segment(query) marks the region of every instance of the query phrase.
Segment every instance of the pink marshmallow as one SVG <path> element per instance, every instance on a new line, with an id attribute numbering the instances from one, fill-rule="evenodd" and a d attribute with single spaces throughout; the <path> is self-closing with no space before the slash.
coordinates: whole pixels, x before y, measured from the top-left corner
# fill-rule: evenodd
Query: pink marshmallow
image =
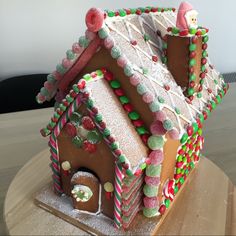
<path id="1" fill-rule="evenodd" d="M 93 32 L 97 32 L 102 28 L 104 20 L 104 12 L 101 10 L 97 8 L 92 8 L 87 12 L 85 21 L 89 31 Z"/>
<path id="2" fill-rule="evenodd" d="M 143 199 L 144 205 L 146 208 L 154 208 L 158 207 L 159 203 L 158 199 L 156 198 L 158 197 L 154 197 L 148 198 L 150 197 L 146 197 Z"/>
<path id="3" fill-rule="evenodd" d="M 147 185 L 158 186 L 160 183 L 160 177 L 153 177 L 145 176 L 145 182 Z"/>
<path id="4" fill-rule="evenodd" d="M 130 79 L 130 83 L 135 86 L 138 86 L 136 85 L 140 84 L 141 81 L 140 80 L 139 76 L 136 74 L 135 74 L 131 76 Z"/>
<path id="5" fill-rule="evenodd" d="M 125 57 L 121 56 L 117 59 L 117 63 L 120 67 L 124 68 L 124 67 L 127 63 L 127 59 Z"/>
<path id="6" fill-rule="evenodd" d="M 114 45 L 114 39 L 113 41 L 112 37 L 108 37 L 104 39 L 104 46 L 108 49 L 110 50 Z"/>
<path id="7" fill-rule="evenodd" d="M 150 103 L 154 101 L 154 96 L 150 93 L 146 92 L 148 93 L 145 93 L 142 97 L 143 101 L 146 103 Z"/>
<path id="8" fill-rule="evenodd" d="M 71 67 L 73 63 L 71 62 L 73 61 L 68 60 L 70 59 L 64 58 L 62 61 L 62 65 L 66 68 L 67 68 Z"/>
<path id="9" fill-rule="evenodd" d="M 159 111 L 154 113 L 155 120 L 161 121 L 162 123 L 165 119 L 166 120 L 167 117 L 166 116 L 164 112 L 163 111 Z"/>
<path id="10" fill-rule="evenodd" d="M 54 84 L 51 83 L 47 81 L 45 82 L 44 83 L 44 87 L 50 92 L 52 92 L 53 91 L 55 87 Z"/>
<path id="11" fill-rule="evenodd" d="M 164 126 L 163 128 L 163 123 L 161 121 L 157 120 L 151 124 L 150 129 L 151 133 L 154 135 L 162 135 L 166 134 L 167 130 L 165 130 Z"/>
<path id="12" fill-rule="evenodd" d="M 151 163 L 149 164 L 158 165 L 162 163 L 164 158 L 163 151 L 161 150 L 154 150 L 156 151 L 152 151 L 149 155 L 149 159 L 150 157 Z"/>
<path id="13" fill-rule="evenodd" d="M 83 48 L 80 47 L 79 43 L 74 43 L 72 46 L 72 51 L 77 54 L 80 54 L 82 52 Z"/>
<path id="14" fill-rule="evenodd" d="M 179 131 L 175 128 L 174 128 L 168 132 L 168 134 L 170 138 L 175 140 L 179 140 L 180 136 L 179 138 Z"/>
<path id="15" fill-rule="evenodd" d="M 94 38 L 95 40 L 96 35 L 97 34 L 88 30 L 87 29 L 85 33 L 86 37 L 87 38 L 92 41 Z"/>

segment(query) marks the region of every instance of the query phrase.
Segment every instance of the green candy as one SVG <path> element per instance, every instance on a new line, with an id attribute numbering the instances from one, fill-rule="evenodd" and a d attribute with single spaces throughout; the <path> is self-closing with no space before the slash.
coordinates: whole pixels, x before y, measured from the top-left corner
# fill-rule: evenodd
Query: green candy
<path id="1" fill-rule="evenodd" d="M 49 74 L 47 77 L 47 81 L 51 83 L 52 83 L 56 82 L 56 80 L 53 74 Z"/>
<path id="2" fill-rule="evenodd" d="M 67 69 L 63 67 L 63 65 L 62 64 L 58 64 L 56 67 L 57 72 L 61 73 L 59 74 L 64 74 L 65 73 Z"/>
<path id="3" fill-rule="evenodd" d="M 182 155 L 178 155 L 177 158 L 177 162 L 181 162 L 183 160 L 183 156 Z"/>
<path id="4" fill-rule="evenodd" d="M 119 145 L 117 142 L 115 142 L 111 144 L 112 151 L 113 150 L 114 150 L 118 149 Z"/>
<path id="5" fill-rule="evenodd" d="M 77 124 L 77 123 L 80 124 L 82 117 L 82 115 L 81 114 L 77 112 L 73 112 L 70 117 L 70 121 Z"/>
<path id="6" fill-rule="evenodd" d="M 157 207 L 155 208 L 143 208 L 143 215 L 146 217 L 150 218 L 155 216 L 158 215 L 158 211 Z"/>
<path id="7" fill-rule="evenodd" d="M 163 122 L 163 127 L 168 131 L 172 129 L 173 128 L 173 124 L 172 124 L 171 120 L 168 119 Z"/>
<path id="8" fill-rule="evenodd" d="M 96 131 L 89 131 L 87 137 L 88 141 L 93 144 L 95 144 L 101 141 L 101 138 L 100 134 Z"/>
<path id="9" fill-rule="evenodd" d="M 82 147 L 83 141 L 79 136 L 75 136 L 72 140 L 73 141 L 71 142 L 79 148 L 81 148 Z"/>
<path id="10" fill-rule="evenodd" d="M 203 73 L 206 69 L 206 66 L 204 65 L 201 66 L 201 70 Z"/>
<path id="11" fill-rule="evenodd" d="M 116 14 L 112 11 L 108 11 L 108 16 L 110 17 L 114 17 L 115 15 Z"/>
<path id="12" fill-rule="evenodd" d="M 175 107 L 175 112 L 179 115 L 181 113 L 179 108 Z"/>
<path id="13" fill-rule="evenodd" d="M 218 84 L 218 82 L 215 78 L 214 80 L 214 83 L 217 84 Z"/>
<path id="14" fill-rule="evenodd" d="M 81 36 L 79 39 L 79 45 L 84 48 L 87 48 L 89 44 L 89 40 L 84 36 Z"/>
<path id="15" fill-rule="evenodd" d="M 146 129 L 143 127 L 137 127 L 136 130 L 140 136 L 141 135 L 148 133 L 147 129 Z"/>
<path id="16" fill-rule="evenodd" d="M 112 46 L 111 53 L 112 58 L 117 59 L 121 56 L 121 52 L 119 48 L 115 46 L 113 48 Z"/>
<path id="17" fill-rule="evenodd" d="M 105 128 L 103 131 L 103 134 L 105 137 L 110 135 L 111 133 L 109 129 Z"/>
<path id="18" fill-rule="evenodd" d="M 66 96 L 66 101 L 69 103 L 73 102 L 75 100 L 69 95 Z"/>
<path id="19" fill-rule="evenodd" d="M 140 169 L 143 170 L 147 167 L 147 164 L 146 163 L 142 163 L 140 166 Z"/>
<path id="20" fill-rule="evenodd" d="M 100 70 L 96 70 L 97 77 L 98 76 L 103 76 L 103 72 Z"/>
<path id="21" fill-rule="evenodd" d="M 40 92 L 42 95 L 47 97 L 48 95 L 49 97 L 49 91 L 44 87 L 43 86 L 40 90 Z"/>
<path id="22" fill-rule="evenodd" d="M 207 57 L 207 51 L 205 49 L 202 53 L 202 57 L 205 57 L 203 58 Z"/>
<path id="23" fill-rule="evenodd" d="M 149 104 L 149 107 L 152 112 L 156 112 L 160 110 L 160 106 L 158 101 L 156 100 L 155 100 Z"/>
<path id="24" fill-rule="evenodd" d="M 125 104 L 129 103 L 129 99 L 125 96 L 120 96 L 122 97 L 119 97 L 120 102 L 123 104 Z"/>
<path id="25" fill-rule="evenodd" d="M 74 92 L 77 93 L 79 93 L 79 89 L 77 85 L 75 83 L 72 87 Z"/>
<path id="26" fill-rule="evenodd" d="M 130 65 L 126 64 L 124 68 L 124 72 L 126 76 L 131 77 L 133 75 L 133 71 Z"/>
<path id="27" fill-rule="evenodd" d="M 198 30 L 194 28 L 190 28 L 189 31 L 190 34 L 195 35 L 197 31 Z"/>
<path id="28" fill-rule="evenodd" d="M 182 176 L 179 180 L 181 184 L 183 184 L 185 180 L 184 179 Z"/>
<path id="29" fill-rule="evenodd" d="M 126 159 L 125 155 L 120 155 L 118 158 L 120 163 L 124 163 L 126 160 Z"/>
<path id="30" fill-rule="evenodd" d="M 72 50 L 67 50 L 66 55 L 67 55 L 67 59 L 71 60 L 75 59 L 76 55 L 74 54 Z"/>
<path id="31" fill-rule="evenodd" d="M 156 197 L 158 193 L 158 187 L 148 186 L 150 185 L 144 185 L 143 191 L 145 195 L 145 196 L 150 197 Z"/>
<path id="32" fill-rule="evenodd" d="M 102 115 L 101 114 L 97 114 L 95 117 L 95 119 L 97 122 L 101 122 L 102 120 Z"/>
<path id="33" fill-rule="evenodd" d="M 131 13 L 131 14 L 135 14 L 136 12 L 136 8 L 132 8 L 130 9 Z"/>
<path id="34" fill-rule="evenodd" d="M 209 39 L 208 35 L 207 35 L 203 37 L 203 42 L 206 43 Z"/>
<path id="35" fill-rule="evenodd" d="M 52 121 L 50 121 L 49 124 L 49 126 L 53 127 L 51 128 L 55 127 L 56 123 Z"/>
<path id="36" fill-rule="evenodd" d="M 142 68 L 142 73 L 145 75 L 149 74 L 148 73 L 148 68 Z"/>
<path id="37" fill-rule="evenodd" d="M 126 173 L 128 176 L 133 176 L 133 172 L 129 169 L 128 170 L 127 168 Z"/>
<path id="38" fill-rule="evenodd" d="M 174 34 L 178 34 L 180 32 L 179 28 L 175 27 L 172 28 L 172 33 Z"/>
<path id="39" fill-rule="evenodd" d="M 195 166 L 194 162 L 190 162 L 190 166 L 192 170 Z"/>
<path id="40" fill-rule="evenodd" d="M 165 102 L 164 98 L 163 98 L 160 96 L 158 96 L 158 100 L 160 103 L 164 103 Z"/>
<path id="41" fill-rule="evenodd" d="M 196 80 L 196 76 L 193 72 L 193 74 L 190 74 L 189 77 L 190 81 L 195 81 Z"/>
<path id="42" fill-rule="evenodd" d="M 181 138 L 180 140 L 181 144 L 183 144 L 187 141 L 188 137 L 188 134 L 186 133 L 184 133 Z"/>
<path id="43" fill-rule="evenodd" d="M 61 116 L 57 113 L 53 113 L 55 114 L 53 115 L 55 119 L 57 119 Z"/>
<path id="44" fill-rule="evenodd" d="M 196 60 L 192 58 L 191 60 L 190 58 L 189 65 L 190 66 L 194 66 L 196 64 Z"/>
<path id="45" fill-rule="evenodd" d="M 148 140 L 148 147 L 152 150 L 156 150 L 162 148 L 164 144 L 164 140 L 162 136 L 157 136 L 153 135 L 149 137 Z"/>
<path id="46" fill-rule="evenodd" d="M 62 104 L 60 104 L 59 107 L 62 111 L 65 111 L 66 110 L 66 106 L 65 106 Z"/>
<path id="47" fill-rule="evenodd" d="M 196 50 L 197 47 L 195 43 L 194 45 L 193 43 L 189 45 L 189 51 L 191 51 L 191 52 Z"/>
<path id="48" fill-rule="evenodd" d="M 163 56 L 162 59 L 163 64 L 167 64 L 167 57 Z"/>
<path id="49" fill-rule="evenodd" d="M 218 103 L 222 102 L 221 101 L 221 98 L 218 94 L 216 97 Z"/>
<path id="50" fill-rule="evenodd" d="M 194 94 L 194 89 L 192 88 L 188 88 L 188 95 L 191 96 Z"/>
<path id="51" fill-rule="evenodd" d="M 92 79 L 91 75 L 89 74 L 85 74 L 83 77 L 84 80 L 89 81 Z"/>
<path id="52" fill-rule="evenodd" d="M 198 133 L 201 137 L 203 131 L 201 130 L 203 129 L 199 129 L 198 132 Z"/>
<path id="53" fill-rule="evenodd" d="M 122 9 L 119 10 L 119 15 L 122 17 L 126 16 L 126 11 Z"/>
<path id="54" fill-rule="evenodd" d="M 128 115 L 131 120 L 138 120 L 140 117 L 138 113 L 136 112 L 130 112 Z"/>
<path id="55" fill-rule="evenodd" d="M 194 122 L 192 125 L 193 129 L 193 131 L 195 134 L 198 130 L 198 124 Z"/>
<path id="56" fill-rule="evenodd" d="M 174 188 L 174 192 L 175 194 L 179 191 L 178 186 L 175 186 Z"/>
<path id="57" fill-rule="evenodd" d="M 104 39 L 108 37 L 108 31 L 104 28 L 103 28 L 99 30 L 98 33 L 99 37 L 102 39 Z"/>
<path id="58" fill-rule="evenodd" d="M 147 87 L 144 85 L 140 83 L 141 84 L 138 84 L 136 88 L 138 93 L 141 95 L 145 94 L 147 91 Z"/>
<path id="59" fill-rule="evenodd" d="M 167 49 L 167 44 L 168 43 L 164 42 L 162 47 L 164 48 L 162 49 Z"/>
<path id="60" fill-rule="evenodd" d="M 203 86 L 204 81 L 202 78 L 200 81 L 201 86 L 202 84 Z"/>
<path id="61" fill-rule="evenodd" d="M 187 159 L 184 155 L 183 160 L 184 161 L 182 162 L 187 163 Z M 182 168 L 181 171 L 182 173 Z"/>
<path id="62" fill-rule="evenodd" d="M 114 80 L 110 82 L 110 86 L 114 89 L 120 88 L 120 86 L 121 86 L 119 81 L 115 80 Z"/>
<path id="63" fill-rule="evenodd" d="M 144 34 L 144 39 L 146 42 L 150 40 L 150 36 L 148 34 Z"/>
<path id="64" fill-rule="evenodd" d="M 176 174 L 180 174 L 181 173 L 181 169 L 180 168 L 176 168 Z"/>
<path id="65" fill-rule="evenodd" d="M 187 168 L 185 171 L 186 176 L 187 175 L 189 174 L 189 170 Z"/>
<path id="66" fill-rule="evenodd" d="M 212 109 L 215 109 L 216 107 L 216 103 L 213 101 L 211 101 Z"/>
<path id="67" fill-rule="evenodd" d="M 160 175 L 161 171 L 161 165 L 151 165 L 151 164 L 147 166 L 146 171 L 147 172 L 145 172 L 147 176 L 151 177 L 155 177 Z"/>
<path id="68" fill-rule="evenodd" d="M 202 93 L 198 92 L 200 93 L 197 93 L 197 97 L 200 98 L 202 97 Z"/>
<path id="69" fill-rule="evenodd" d="M 89 108 L 93 108 L 94 104 L 94 103 L 92 99 L 88 99 L 86 103 L 87 107 Z"/>
<path id="70" fill-rule="evenodd" d="M 165 199 L 165 204 L 166 208 L 169 208 L 171 201 L 170 203 L 170 199 Z"/>

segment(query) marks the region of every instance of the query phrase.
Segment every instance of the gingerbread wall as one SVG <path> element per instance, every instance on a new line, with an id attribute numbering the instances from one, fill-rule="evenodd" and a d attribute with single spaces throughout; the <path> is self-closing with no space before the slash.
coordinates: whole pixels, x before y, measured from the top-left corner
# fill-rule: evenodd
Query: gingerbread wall
<path id="1" fill-rule="evenodd" d="M 114 206 L 113 197 L 109 200 L 106 198 L 104 189 L 103 187 L 104 183 L 109 182 L 114 185 L 114 176 L 115 170 L 114 157 L 109 149 L 103 140 L 97 145 L 97 151 L 94 153 L 89 153 L 81 148 L 77 148 L 72 142 L 71 137 L 69 137 L 65 131 L 64 127 L 58 137 L 58 147 L 59 151 L 60 163 L 64 161 L 69 161 L 71 165 L 71 174 L 68 176 L 66 176 L 61 169 L 62 183 L 62 187 L 65 193 L 70 196 L 71 194 L 71 185 L 70 183 L 72 175 L 78 171 L 80 167 L 86 168 L 90 170 L 97 175 L 99 179 L 102 186 L 102 212 L 109 217 L 113 219 L 113 212 Z M 87 114 L 85 109 L 82 105 L 79 110 L 80 113 Z"/>

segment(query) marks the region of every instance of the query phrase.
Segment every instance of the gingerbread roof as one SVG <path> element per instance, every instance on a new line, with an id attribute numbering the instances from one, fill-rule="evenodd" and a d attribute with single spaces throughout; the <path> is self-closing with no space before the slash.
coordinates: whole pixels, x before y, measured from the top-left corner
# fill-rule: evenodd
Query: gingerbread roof
<path id="1" fill-rule="evenodd" d="M 56 110 L 49 124 L 49 128 L 42 129 L 41 132 L 44 136 L 48 135 L 55 130 L 62 129 L 66 123 L 65 119 L 69 119 L 73 108 L 75 110 L 83 103 L 85 104 L 91 116 L 94 120 L 98 128 L 103 135 L 105 141 L 110 148 L 115 157 L 119 157 L 120 161 L 127 163 L 127 168 L 133 172 L 144 162 L 148 154 L 146 147 L 139 136 L 135 127 L 132 123 L 131 115 L 127 115 L 125 110 L 122 105 L 128 105 L 128 97 L 124 96 L 124 95 L 119 99 L 112 88 L 117 88 L 119 85 L 117 80 L 107 81 L 102 71 L 99 70 L 90 74 L 86 74 L 78 84 L 75 84 L 70 92 Z M 78 99 L 79 100 L 83 101 L 79 104 Z"/>
<path id="2" fill-rule="evenodd" d="M 202 113 L 207 113 L 213 109 L 217 103 L 219 103 L 227 88 L 222 78 L 209 62 L 209 58 L 205 66 L 207 71 L 201 93 L 195 93 L 190 101 L 183 93 L 183 88 L 178 86 L 171 74 L 160 59 L 163 53 L 163 37 L 169 33 L 170 29 L 175 29 L 176 15 L 175 11 L 171 8 L 164 9 L 147 7 L 148 8 L 128 9 L 124 9 L 113 12 L 109 11 L 103 12 L 97 9 L 91 9 L 86 16 L 86 21 L 88 28 L 86 32 L 86 36 L 82 36 L 77 43 L 73 45 L 72 50 L 67 51 L 67 58 L 62 60 L 62 64 L 57 65 L 57 70 L 48 76 L 48 80 L 37 97 L 38 101 L 50 100 L 55 94 L 57 89 L 65 90 L 90 59 L 99 47 L 103 46 L 109 50 L 113 58 L 117 59 L 118 65 L 123 67 L 125 75 L 130 78 L 130 82 L 137 87 L 137 91 L 142 95 L 147 92 L 154 98 L 154 102 L 148 105 L 153 112 L 156 106 L 160 107 L 171 121 L 181 137 L 186 131 L 186 126 L 194 123 L 199 116 L 202 120 Z M 91 16 L 96 16 L 98 21 L 98 25 L 91 25 L 89 21 Z M 206 30 L 202 34 L 207 34 Z"/>

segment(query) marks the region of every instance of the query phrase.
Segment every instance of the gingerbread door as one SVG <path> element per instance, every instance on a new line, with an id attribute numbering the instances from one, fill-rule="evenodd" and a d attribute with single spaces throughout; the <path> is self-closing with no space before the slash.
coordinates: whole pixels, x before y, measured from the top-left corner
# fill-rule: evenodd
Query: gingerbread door
<path id="1" fill-rule="evenodd" d="M 71 180 L 71 195 L 73 202 L 73 204 L 74 208 L 80 210 L 92 213 L 97 214 L 100 212 L 100 200 L 101 196 L 100 189 L 100 185 L 99 181 L 97 177 L 91 173 L 83 171 L 78 171 L 78 172 L 74 174 Z"/>

